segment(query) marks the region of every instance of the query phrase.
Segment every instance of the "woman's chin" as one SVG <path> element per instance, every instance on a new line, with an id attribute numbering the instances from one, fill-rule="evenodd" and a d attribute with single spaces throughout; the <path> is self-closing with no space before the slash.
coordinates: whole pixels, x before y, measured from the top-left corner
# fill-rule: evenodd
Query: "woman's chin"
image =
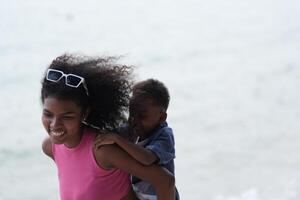
<path id="1" fill-rule="evenodd" d="M 54 136 L 50 136 L 50 138 L 52 142 L 52 143 L 57 144 L 63 144 L 65 142 L 64 137 L 58 136 L 60 137 Z"/>

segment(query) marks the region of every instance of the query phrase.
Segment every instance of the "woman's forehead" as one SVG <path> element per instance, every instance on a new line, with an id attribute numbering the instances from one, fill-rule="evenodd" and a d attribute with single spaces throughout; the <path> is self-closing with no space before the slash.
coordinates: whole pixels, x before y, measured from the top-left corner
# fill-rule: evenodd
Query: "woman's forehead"
<path id="1" fill-rule="evenodd" d="M 74 101 L 61 99 L 53 97 L 48 97 L 44 99 L 43 107 L 44 109 L 57 111 L 61 110 L 60 111 L 70 112 L 71 111 L 76 112 L 81 111 L 81 107 L 77 105 Z"/>

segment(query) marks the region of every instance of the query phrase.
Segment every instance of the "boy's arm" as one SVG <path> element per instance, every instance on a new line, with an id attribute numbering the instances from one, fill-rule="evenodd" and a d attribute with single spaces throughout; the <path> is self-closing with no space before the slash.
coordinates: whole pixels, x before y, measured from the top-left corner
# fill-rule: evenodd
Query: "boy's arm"
<path id="1" fill-rule="evenodd" d="M 115 143 L 123 149 L 131 156 L 139 162 L 145 165 L 150 165 L 154 163 L 158 160 L 158 158 L 155 153 L 154 153 L 150 150 L 133 143 L 120 136 L 116 134 L 108 133 L 104 133 L 106 134 L 102 134 L 98 135 L 94 143 L 96 149 L 100 148 L 102 146 L 107 144 L 111 144 Z"/>

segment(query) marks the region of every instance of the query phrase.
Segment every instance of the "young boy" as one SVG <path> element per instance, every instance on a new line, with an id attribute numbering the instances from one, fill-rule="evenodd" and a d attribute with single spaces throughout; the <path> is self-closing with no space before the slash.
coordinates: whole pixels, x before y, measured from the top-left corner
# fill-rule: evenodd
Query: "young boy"
<path id="1" fill-rule="evenodd" d="M 129 112 L 129 124 L 121 129 L 123 133 L 126 132 L 136 136 L 136 143 L 134 143 L 117 134 L 102 134 L 98 136 L 95 142 L 96 149 L 102 145 L 115 143 L 125 150 L 130 155 L 142 164 L 145 165 L 157 164 L 163 167 L 174 175 L 174 160 L 175 156 L 174 139 L 172 129 L 168 125 L 166 121 L 167 117 L 167 111 L 170 98 L 168 90 L 162 82 L 152 79 L 148 79 L 134 85 L 133 90 L 132 97 L 130 101 Z M 151 200 L 156 198 L 154 187 L 147 183 L 135 177 L 132 177 L 132 184 L 138 198 L 141 199 L 147 199 Z M 178 191 L 175 199 L 179 199 Z"/>

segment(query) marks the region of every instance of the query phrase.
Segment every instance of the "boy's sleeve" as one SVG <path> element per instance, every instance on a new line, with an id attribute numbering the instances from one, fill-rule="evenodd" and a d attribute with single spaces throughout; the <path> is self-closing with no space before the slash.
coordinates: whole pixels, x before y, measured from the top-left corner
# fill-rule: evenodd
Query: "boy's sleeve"
<path id="1" fill-rule="evenodd" d="M 146 147 L 148 149 L 155 153 L 158 158 L 159 158 L 158 163 L 159 164 L 166 164 L 170 161 L 175 158 L 174 139 L 172 131 L 172 129 L 168 128 L 169 129 L 164 129 L 163 128 L 162 133 L 159 134 L 158 137 L 151 141 Z"/>

